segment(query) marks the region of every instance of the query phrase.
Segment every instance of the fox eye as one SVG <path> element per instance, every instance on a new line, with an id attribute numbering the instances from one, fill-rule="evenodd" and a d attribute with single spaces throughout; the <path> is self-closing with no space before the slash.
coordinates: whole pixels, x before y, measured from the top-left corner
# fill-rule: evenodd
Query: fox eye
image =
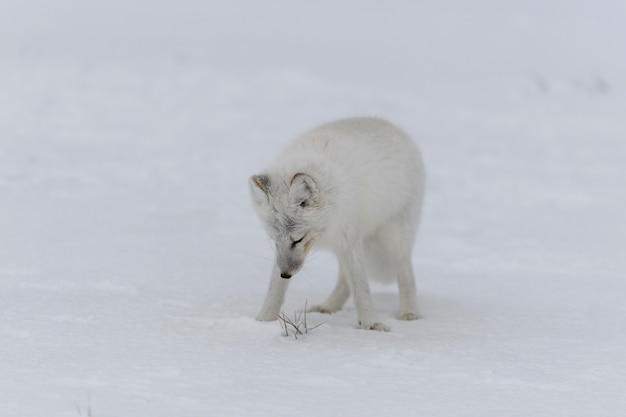
<path id="1" fill-rule="evenodd" d="M 302 200 L 304 201 L 300 202 L 299 206 L 303 208 L 308 206 L 307 200 Z"/>
<path id="2" fill-rule="evenodd" d="M 293 240 L 292 243 L 292 248 L 295 248 L 296 246 L 297 245 L 303 241 L 304 237 L 303 235 L 303 237 L 297 240 Z"/>

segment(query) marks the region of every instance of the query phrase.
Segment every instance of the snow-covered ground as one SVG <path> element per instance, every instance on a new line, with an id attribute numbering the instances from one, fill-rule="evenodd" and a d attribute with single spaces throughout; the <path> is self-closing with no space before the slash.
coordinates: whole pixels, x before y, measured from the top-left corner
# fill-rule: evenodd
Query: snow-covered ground
<path id="1" fill-rule="evenodd" d="M 250 2 L 44 0 L 0 3 L 0 416 L 303 416 L 622 416 L 626 414 L 626 71 L 626 4 L 621 0 L 588 1 L 360 2 Z M 279 323 L 257 323 L 253 318 L 265 294 L 273 253 L 248 200 L 247 177 L 263 168 L 284 142 L 321 122 L 352 115 L 380 115 L 404 127 L 422 147 L 429 174 L 427 204 L 414 257 L 422 319 L 412 323 L 395 320 L 396 288 L 374 285 L 374 301 L 391 333 L 356 330 L 353 305 L 334 315 L 308 314 L 310 325 L 325 323 L 300 339 L 282 336 Z M 333 287 L 337 267 L 330 255 L 319 252 L 293 280 L 285 306 L 287 314 L 323 299 Z"/>

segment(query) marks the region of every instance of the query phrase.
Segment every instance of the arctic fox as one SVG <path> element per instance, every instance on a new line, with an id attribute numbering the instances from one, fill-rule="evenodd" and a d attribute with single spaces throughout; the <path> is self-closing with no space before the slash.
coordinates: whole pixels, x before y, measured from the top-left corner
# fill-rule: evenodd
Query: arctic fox
<path id="1" fill-rule="evenodd" d="M 388 331 L 388 327 L 378 320 L 370 294 L 368 277 L 398 281 L 400 302 L 399 318 L 406 320 L 418 319 L 415 283 L 411 260 L 411 254 L 420 217 L 425 181 L 425 171 L 419 150 L 405 132 L 388 122 L 377 118 L 349 118 L 325 124 L 299 137 L 289 144 L 265 173 L 252 176 L 248 182 L 255 209 L 267 232 L 275 243 L 276 257 L 267 294 L 256 320 L 269 321 L 277 319 L 290 278 L 300 270 L 307 255 L 313 247 L 330 249 L 338 257 L 339 271 L 336 286 L 324 303 L 312 307 L 309 311 L 332 313 L 340 310 L 351 293 L 354 299 L 359 328 Z"/>

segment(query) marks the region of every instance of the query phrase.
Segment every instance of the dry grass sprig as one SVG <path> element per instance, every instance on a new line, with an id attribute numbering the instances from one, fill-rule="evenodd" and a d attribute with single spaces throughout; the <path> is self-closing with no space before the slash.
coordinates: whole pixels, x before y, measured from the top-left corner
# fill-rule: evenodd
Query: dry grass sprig
<path id="1" fill-rule="evenodd" d="M 308 327 L 307 314 L 307 301 L 305 301 L 305 307 L 303 311 L 295 311 L 292 319 L 283 312 L 280 313 L 278 317 L 279 322 L 284 332 L 284 336 L 287 337 L 292 334 L 297 341 L 299 335 L 301 336 L 308 333 L 324 324 L 325 322 L 320 323 L 312 327 Z"/>

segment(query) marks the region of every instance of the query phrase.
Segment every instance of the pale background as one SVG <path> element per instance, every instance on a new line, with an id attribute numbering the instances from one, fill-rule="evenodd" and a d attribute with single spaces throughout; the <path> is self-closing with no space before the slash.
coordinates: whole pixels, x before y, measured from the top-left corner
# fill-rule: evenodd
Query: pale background
<path id="1" fill-rule="evenodd" d="M 622 416 L 626 414 L 626 167 L 626 3 L 622 1 L 529 1 L 315 2 L 103 1 L 0 1 L 0 416 L 302 416 Z M 286 140 L 324 121 L 352 115 L 382 115 L 406 129 L 422 148 L 429 175 L 426 207 L 414 257 L 422 319 L 412 323 L 395 320 L 396 287 L 373 286 L 374 302 L 392 333 L 359 331 L 352 303 L 335 316 L 309 315 L 309 323 L 326 323 L 303 338 L 283 337 L 278 323 L 257 323 L 253 318 L 262 301 L 271 267 L 272 248 L 250 206 L 246 178 L 262 169 Z M 319 253 L 294 277 L 285 306 L 287 314 L 324 299 L 334 284 L 336 265 L 329 254 Z"/>

